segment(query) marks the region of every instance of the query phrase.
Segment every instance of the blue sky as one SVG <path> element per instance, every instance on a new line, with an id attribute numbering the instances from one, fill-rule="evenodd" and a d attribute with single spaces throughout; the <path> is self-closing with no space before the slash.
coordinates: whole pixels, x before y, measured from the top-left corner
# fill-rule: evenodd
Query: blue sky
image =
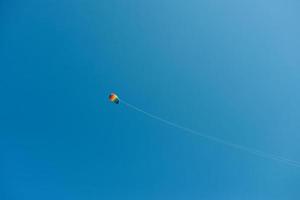
<path id="1" fill-rule="evenodd" d="M 74 200 L 119 199 L 184 199 L 275 200 L 300 199 L 300 169 L 244 153 L 178 130 L 144 116 L 121 105 L 112 105 L 107 98 L 108 94 L 113 91 L 127 101 L 156 115 L 207 134 L 253 148 L 300 161 L 300 122 L 300 56 L 299 2 L 294 0 L 214 1 L 153 0 L 149 1 L 82 0 L 4 1 L 0 3 L 0 191 L 0 200 L 70 199 Z"/>

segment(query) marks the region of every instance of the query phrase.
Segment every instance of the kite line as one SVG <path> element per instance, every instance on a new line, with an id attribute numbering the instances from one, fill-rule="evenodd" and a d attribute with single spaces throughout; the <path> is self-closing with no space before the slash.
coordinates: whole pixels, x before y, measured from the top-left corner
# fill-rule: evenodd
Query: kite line
<path id="1" fill-rule="evenodd" d="M 208 135 L 192 129 L 178 124 L 165 119 L 151 113 L 145 111 L 127 102 L 122 99 L 120 99 L 121 104 L 125 105 L 126 107 L 143 114 L 148 117 L 158 121 L 172 127 L 183 131 L 191 134 L 199 136 L 207 140 L 213 141 L 213 142 L 221 144 L 228 147 L 248 153 L 262 158 L 271 160 L 287 164 L 288 165 L 300 168 L 300 162 L 298 161 L 293 160 L 277 155 L 252 148 L 248 147 L 238 144 L 222 139 L 218 137 Z"/>

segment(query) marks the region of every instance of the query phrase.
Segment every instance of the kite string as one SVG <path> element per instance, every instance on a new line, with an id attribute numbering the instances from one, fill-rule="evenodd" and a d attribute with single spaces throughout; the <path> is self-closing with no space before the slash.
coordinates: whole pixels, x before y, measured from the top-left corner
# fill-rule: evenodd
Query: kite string
<path id="1" fill-rule="evenodd" d="M 300 162 L 298 161 L 293 160 L 280 156 L 270 153 L 265 152 L 263 151 L 248 147 L 228 141 L 217 137 L 208 135 L 200 132 L 180 125 L 150 113 L 143 110 L 125 101 L 120 99 L 120 102 L 125 105 L 125 106 L 143 114 L 151 118 L 178 129 L 192 134 L 197 135 L 208 140 L 213 141 L 217 143 L 222 144 L 225 146 L 240 150 L 266 159 L 269 159 L 287 164 L 295 167 L 299 167 L 300 169 Z"/>

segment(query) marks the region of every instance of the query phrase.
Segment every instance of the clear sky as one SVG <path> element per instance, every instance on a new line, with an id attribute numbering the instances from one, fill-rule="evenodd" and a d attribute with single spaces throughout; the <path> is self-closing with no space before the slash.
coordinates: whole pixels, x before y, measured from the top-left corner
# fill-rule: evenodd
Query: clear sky
<path id="1" fill-rule="evenodd" d="M 232 200 L 300 200 L 300 169 L 235 150 L 173 128 L 120 105 L 111 104 L 106 97 L 113 91 L 129 102 L 156 115 L 207 134 L 249 147 L 300 161 L 300 37 L 300 2 L 296 0 L 253 0 L 245 1 L 235 0 L 221 1 L 175 0 L 127 1 L 107 0 L 1 0 L 0 5 L 0 200 L 97 200 L 101 199 L 156 200 L 196 200 L 200 199 L 211 200 L 227 199 Z"/>

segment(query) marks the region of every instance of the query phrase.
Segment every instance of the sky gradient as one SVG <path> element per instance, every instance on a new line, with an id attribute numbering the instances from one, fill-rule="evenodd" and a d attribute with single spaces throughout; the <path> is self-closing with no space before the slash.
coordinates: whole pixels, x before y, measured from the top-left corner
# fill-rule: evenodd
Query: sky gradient
<path id="1" fill-rule="evenodd" d="M 1 0 L 0 8 L 0 200 L 94 200 L 105 199 L 152 200 L 181 199 L 194 200 L 198 199 L 213 200 L 223 199 L 234 200 L 300 200 L 300 169 L 238 151 L 170 127 L 123 106 L 110 103 L 108 99 L 109 92 L 116 92 L 121 98 L 145 110 L 168 120 L 216 137 L 295 160 L 300 161 L 300 37 L 300 2 L 293 0 L 212 1 L 180 0 L 123 1 L 119 0 L 43 0 Z"/>

